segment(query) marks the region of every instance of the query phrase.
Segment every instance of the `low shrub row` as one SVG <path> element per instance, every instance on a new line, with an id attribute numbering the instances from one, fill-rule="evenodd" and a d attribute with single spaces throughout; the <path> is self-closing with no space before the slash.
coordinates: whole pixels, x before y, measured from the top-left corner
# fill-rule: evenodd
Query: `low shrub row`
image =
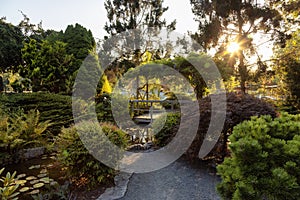
<path id="1" fill-rule="evenodd" d="M 1 94 L 0 97 L 1 106 L 5 109 L 7 113 L 12 114 L 16 113 L 21 109 L 26 113 L 31 110 L 39 110 L 40 114 L 40 121 L 45 121 L 50 120 L 52 123 L 48 129 L 54 134 L 58 134 L 63 126 L 68 126 L 73 122 L 72 105 L 72 100 L 70 96 L 61 95 L 57 94 L 41 93 L 23 93 L 21 94 Z"/>

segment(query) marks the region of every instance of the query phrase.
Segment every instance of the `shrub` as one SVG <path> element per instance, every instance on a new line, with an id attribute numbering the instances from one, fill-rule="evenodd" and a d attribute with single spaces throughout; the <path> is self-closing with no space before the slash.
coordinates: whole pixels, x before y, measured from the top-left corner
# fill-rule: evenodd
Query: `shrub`
<path id="1" fill-rule="evenodd" d="M 234 127 L 233 133 L 229 138 L 231 142 L 229 146 L 233 157 L 225 159 L 224 163 L 218 166 L 218 173 L 222 176 L 222 181 L 217 187 L 219 192 L 224 199 L 285 199 L 300 199 L 300 134 L 300 115 L 291 115 L 284 113 L 278 118 L 273 119 L 269 116 L 253 117 L 250 121 L 246 121 Z"/>
<path id="2" fill-rule="evenodd" d="M 112 143 L 122 148 L 125 148 L 129 139 L 125 133 L 120 130 L 115 126 L 107 123 L 102 125 L 102 131 L 99 130 L 96 125 L 92 122 L 83 122 L 80 124 L 67 128 L 63 128 L 61 134 L 59 134 L 57 141 L 59 152 L 59 157 L 63 165 L 67 167 L 68 171 L 72 178 L 71 178 L 74 182 L 85 180 L 87 185 L 91 187 L 95 186 L 98 183 L 106 183 L 111 182 L 114 174 L 115 174 L 115 170 L 106 166 L 93 157 L 86 148 L 84 144 L 89 144 L 90 149 L 88 150 L 96 151 L 103 155 L 108 156 L 107 154 L 114 155 L 109 158 L 113 161 L 112 162 L 119 159 L 118 155 L 110 149 L 105 149 L 106 145 L 106 141 L 102 137 L 107 136 Z M 85 143 L 80 139 L 85 136 Z"/>
<path id="3" fill-rule="evenodd" d="M 222 132 L 218 141 L 213 150 L 207 155 L 205 159 L 210 159 L 212 158 L 221 161 L 227 154 L 227 139 L 231 132 L 234 126 L 240 123 L 245 120 L 249 120 L 253 116 L 270 115 L 274 118 L 277 114 L 273 106 L 261 100 L 250 95 L 246 94 L 226 93 L 227 99 L 226 116 Z M 200 115 L 200 120 L 199 125 L 198 132 L 192 144 L 188 150 L 187 154 L 190 159 L 198 158 L 198 154 L 208 129 L 210 123 L 211 113 L 211 96 L 209 96 L 204 98 L 199 101 Z M 197 111 L 194 110 L 190 113 L 197 112 Z M 194 126 L 191 123 L 190 126 Z M 220 95 L 218 94 L 212 94 L 215 95 Z"/>
<path id="4" fill-rule="evenodd" d="M 173 138 L 176 134 L 178 130 L 178 126 L 180 122 L 180 113 L 169 113 L 165 115 L 167 116 L 161 116 L 153 122 L 153 125 L 152 125 L 154 133 L 158 133 L 156 134 L 155 135 L 155 144 L 156 144 L 161 147 L 162 147 L 168 144 Z M 160 130 L 157 130 L 162 127 L 162 126 L 164 127 Z"/>
<path id="5" fill-rule="evenodd" d="M 6 114 L 0 110 L 0 147 L 1 159 L 0 163 L 3 164 L 4 160 L 7 160 L 15 158 L 18 159 L 18 153 L 22 148 L 41 146 L 45 145 L 48 139 L 42 136 L 46 133 L 46 128 L 52 124 L 48 121 L 40 122 L 39 119 L 40 115 L 38 110 L 31 110 L 25 114 L 20 111 L 18 115 L 16 114 L 11 117 Z"/>

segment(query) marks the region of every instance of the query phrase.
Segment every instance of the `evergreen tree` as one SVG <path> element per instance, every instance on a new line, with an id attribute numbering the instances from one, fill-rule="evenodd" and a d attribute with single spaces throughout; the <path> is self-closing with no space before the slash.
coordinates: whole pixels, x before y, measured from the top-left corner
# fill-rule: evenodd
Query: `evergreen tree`
<path id="1" fill-rule="evenodd" d="M 22 32 L 20 28 L 9 23 L 5 22 L 5 20 L 4 19 L 0 19 L 0 69 L 0 73 L 11 69 L 15 69 L 18 65 L 22 64 L 21 50 L 23 46 L 22 42 L 23 42 L 24 37 Z"/>
<path id="2" fill-rule="evenodd" d="M 246 57 L 252 56 L 256 50 L 251 35 L 258 33 L 262 34 L 267 33 L 271 34 L 273 38 L 286 37 L 280 30 L 282 21 L 282 16 L 274 4 L 274 1 L 241 0 L 226 1 L 216 0 L 205 0 L 201 1 L 197 0 L 191 0 L 192 10 L 196 17 L 197 22 L 199 22 L 199 32 L 194 34 L 193 37 L 196 40 L 206 49 L 213 47 L 219 47 L 221 52 L 225 52 L 229 42 L 235 42 L 240 46 L 235 53 L 234 51 L 230 57 L 234 62 L 238 64 L 238 71 L 240 79 L 240 83 L 241 91 L 245 93 L 246 89 L 246 82 L 248 79 L 248 69 Z M 260 60 L 258 57 L 258 63 Z"/>
<path id="3" fill-rule="evenodd" d="M 60 41 L 56 41 L 53 43 L 48 42 L 50 41 L 45 40 L 40 43 L 33 39 L 30 39 L 29 42 L 25 43 L 22 52 L 22 58 L 24 59 L 25 65 L 19 67 L 19 71 L 20 75 L 27 78 L 31 80 L 32 88 L 34 92 L 39 91 L 47 91 L 55 93 L 66 92 L 71 90 L 72 85 L 67 84 L 70 77 L 72 77 L 72 74 L 69 70 L 69 66 L 71 65 L 74 58 L 73 55 L 67 54 L 66 47 L 67 44 Z"/>
<path id="4" fill-rule="evenodd" d="M 113 64 L 119 68 L 123 66 L 122 61 L 126 60 L 133 63 L 135 65 L 139 65 L 142 61 L 142 55 L 147 51 L 152 53 L 153 59 L 158 53 L 163 51 L 163 49 L 151 49 L 147 47 L 147 44 L 141 44 L 139 43 L 143 37 L 146 31 L 150 30 L 151 27 L 151 34 L 155 35 L 160 30 L 165 27 L 169 32 L 175 29 L 176 22 L 175 19 L 172 23 L 168 24 L 165 19 L 162 19 L 162 15 L 168 10 L 168 7 L 163 7 L 163 0 L 136 0 L 138 1 L 124 0 L 119 1 L 111 0 L 106 0 L 104 4 L 107 11 L 108 22 L 106 23 L 104 28 L 110 37 L 120 33 L 131 30 L 136 30 L 130 33 L 132 34 L 120 45 L 117 40 L 112 44 L 113 41 L 109 41 L 108 45 L 105 39 L 102 46 L 105 52 L 111 53 L 111 49 L 119 45 L 119 52 L 123 57 L 116 63 Z M 99 54 L 100 60 L 105 63 L 106 62 L 102 60 L 106 57 L 110 57 L 110 54 L 103 55 Z M 128 52 L 126 48 L 122 45 L 128 46 L 132 45 L 131 52 Z M 123 52 L 127 52 L 125 56 Z M 106 40 L 109 37 L 105 37 Z"/>

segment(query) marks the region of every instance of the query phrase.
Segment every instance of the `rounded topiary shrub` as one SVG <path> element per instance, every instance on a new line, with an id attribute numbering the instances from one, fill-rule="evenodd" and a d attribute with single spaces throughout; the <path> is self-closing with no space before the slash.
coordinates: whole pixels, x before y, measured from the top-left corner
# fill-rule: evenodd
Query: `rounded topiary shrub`
<path id="1" fill-rule="evenodd" d="M 227 138 L 231 133 L 234 126 L 240 123 L 245 120 L 249 120 L 253 116 L 269 115 L 273 118 L 277 116 L 275 109 L 272 105 L 265 102 L 259 99 L 247 94 L 227 93 L 227 98 L 226 117 L 223 129 L 220 137 L 217 143 L 212 151 L 207 155 L 205 159 L 215 159 L 221 161 L 224 157 L 228 155 L 227 148 Z M 200 115 L 200 120 L 199 125 L 198 132 L 192 144 L 188 150 L 187 155 L 190 159 L 194 159 L 198 158 L 198 154 L 208 129 L 210 123 L 211 113 L 211 95 L 204 98 L 199 101 Z M 215 97 L 221 94 L 213 94 Z M 190 112 L 196 112 L 195 110 Z M 194 126 L 191 123 L 190 126 Z"/>
<path id="2" fill-rule="evenodd" d="M 67 171 L 71 177 L 71 181 L 76 182 L 83 182 L 90 187 L 92 187 L 100 183 L 110 183 L 113 179 L 115 173 L 114 169 L 110 168 L 103 164 L 95 158 L 93 156 L 90 151 L 95 151 L 96 153 L 103 154 L 107 157 L 110 156 L 111 162 L 117 161 L 120 157 L 111 149 L 107 148 L 107 141 L 103 139 L 106 137 L 114 144 L 123 149 L 127 146 L 129 139 L 126 134 L 115 126 L 107 123 L 101 125 L 102 131 L 99 130 L 99 126 L 92 122 L 82 122 L 68 128 L 63 128 L 57 139 L 58 149 L 58 157 L 62 164 L 67 167 Z M 89 145 L 89 151 L 87 150 L 86 145 Z"/>
<path id="3" fill-rule="evenodd" d="M 231 157 L 225 159 L 224 163 L 217 167 L 218 172 L 223 181 L 217 187 L 218 191 L 224 199 L 247 199 L 251 200 L 264 199 L 300 199 L 300 134 L 300 115 L 291 115 L 284 113 L 279 117 L 274 119 L 270 116 L 254 117 L 249 121 L 246 121 L 234 127 L 233 133 L 229 138 L 231 144 L 229 145 L 231 153 Z"/>

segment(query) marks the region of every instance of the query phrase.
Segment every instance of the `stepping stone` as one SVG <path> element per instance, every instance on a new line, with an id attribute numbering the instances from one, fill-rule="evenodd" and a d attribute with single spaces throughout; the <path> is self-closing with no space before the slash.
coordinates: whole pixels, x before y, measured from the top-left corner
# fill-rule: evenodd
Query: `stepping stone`
<path id="1" fill-rule="evenodd" d="M 26 177 L 26 174 L 19 174 L 16 178 L 18 179 Z"/>
<path id="2" fill-rule="evenodd" d="M 35 184 L 39 182 L 39 180 L 33 180 L 29 182 L 31 183 L 30 184 L 34 185 Z"/>
<path id="3" fill-rule="evenodd" d="M 30 190 L 30 188 L 28 187 L 24 187 L 20 189 L 19 192 L 22 192 L 20 193 L 25 192 L 26 192 Z"/>
<path id="4" fill-rule="evenodd" d="M 34 189 L 39 188 L 44 186 L 44 183 L 38 183 L 32 186 L 34 187 L 32 188 L 36 188 Z"/>
<path id="5" fill-rule="evenodd" d="M 42 178 L 47 176 L 47 174 L 41 174 L 37 175 L 37 177 Z"/>
<path id="6" fill-rule="evenodd" d="M 45 178 L 41 178 L 40 181 L 44 182 L 45 184 L 49 184 L 51 180 L 50 179 L 49 177 L 43 177 Z"/>
<path id="7" fill-rule="evenodd" d="M 40 172 L 40 174 L 44 174 L 47 173 L 47 169 L 42 169 Z"/>
<path id="8" fill-rule="evenodd" d="M 32 195 L 37 194 L 40 192 L 37 188 L 36 190 L 34 190 L 28 193 L 28 194 Z"/>
<path id="9" fill-rule="evenodd" d="M 26 177 L 26 180 L 30 181 L 33 180 L 38 179 L 34 176 L 28 176 L 30 177 Z"/>
<path id="10" fill-rule="evenodd" d="M 16 179 L 15 184 L 21 185 L 24 185 L 27 181 L 28 180 L 17 180 Z"/>
<path id="11" fill-rule="evenodd" d="M 28 168 L 29 169 L 31 170 L 32 169 L 38 169 L 42 166 L 38 165 L 33 165 Z"/>
<path id="12" fill-rule="evenodd" d="M 53 164 L 49 164 L 48 163 L 47 168 L 50 168 L 54 166 Z"/>

